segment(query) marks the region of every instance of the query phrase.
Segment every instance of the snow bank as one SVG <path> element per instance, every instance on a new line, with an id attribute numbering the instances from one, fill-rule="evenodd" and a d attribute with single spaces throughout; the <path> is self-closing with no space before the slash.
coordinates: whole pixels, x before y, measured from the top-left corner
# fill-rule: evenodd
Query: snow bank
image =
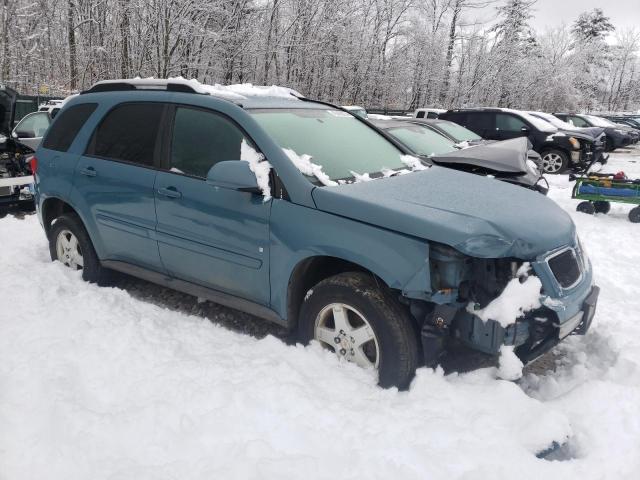
<path id="1" fill-rule="evenodd" d="M 285 153 L 300 172 L 308 176 L 313 176 L 325 186 L 335 186 L 339 184 L 331 179 L 328 175 L 324 173 L 321 166 L 312 162 L 312 157 L 307 154 L 298 155 L 294 150 L 285 148 L 283 150 Z"/>
<path id="2" fill-rule="evenodd" d="M 266 161 L 263 155 L 259 153 L 254 149 L 243 139 L 241 146 L 241 160 L 248 161 L 251 171 L 255 174 L 258 185 L 262 192 L 263 196 L 263 201 L 265 202 L 271 199 L 271 190 L 269 178 L 271 167 L 270 163 Z"/>

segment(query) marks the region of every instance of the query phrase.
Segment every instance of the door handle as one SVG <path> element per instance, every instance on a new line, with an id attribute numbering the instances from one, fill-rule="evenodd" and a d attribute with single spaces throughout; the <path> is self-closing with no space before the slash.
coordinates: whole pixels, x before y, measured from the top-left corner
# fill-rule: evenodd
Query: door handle
<path id="1" fill-rule="evenodd" d="M 90 177 L 94 177 L 98 174 L 97 173 L 93 167 L 89 167 L 81 169 L 79 173 L 86 176 Z"/>
<path id="2" fill-rule="evenodd" d="M 169 187 L 165 188 L 160 188 L 157 190 L 158 194 L 171 198 L 181 198 L 182 196 L 181 192 L 180 192 L 174 187 Z"/>

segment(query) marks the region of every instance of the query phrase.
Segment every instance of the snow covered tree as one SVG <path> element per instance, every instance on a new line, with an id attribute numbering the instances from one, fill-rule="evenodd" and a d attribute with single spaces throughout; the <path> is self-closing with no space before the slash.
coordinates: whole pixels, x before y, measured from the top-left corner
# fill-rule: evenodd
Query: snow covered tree
<path id="1" fill-rule="evenodd" d="M 603 10 L 599 8 L 595 8 L 594 10 L 580 14 L 578 18 L 574 23 L 572 27 L 572 32 L 576 37 L 578 39 L 583 41 L 587 40 L 600 39 L 604 37 L 609 33 L 614 31 L 615 27 L 611 23 L 609 18 L 604 15 Z"/>

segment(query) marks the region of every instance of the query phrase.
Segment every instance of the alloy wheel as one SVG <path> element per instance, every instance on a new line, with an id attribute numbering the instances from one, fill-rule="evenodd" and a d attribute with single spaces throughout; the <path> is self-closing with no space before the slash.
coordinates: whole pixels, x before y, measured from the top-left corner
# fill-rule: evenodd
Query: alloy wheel
<path id="1" fill-rule="evenodd" d="M 562 169 L 563 161 L 562 157 L 556 153 L 548 153 L 543 156 L 542 162 L 544 173 L 558 173 Z"/>
<path id="2" fill-rule="evenodd" d="M 372 327 L 363 315 L 353 307 L 342 303 L 333 303 L 323 308 L 319 313 L 315 321 L 314 338 L 322 344 L 331 348 L 337 356 L 365 368 L 379 368 L 380 351 L 378 340 Z"/>
<path id="3" fill-rule="evenodd" d="M 56 240 L 56 247 L 57 259 L 67 266 L 75 270 L 82 269 L 84 265 L 83 255 L 77 238 L 70 230 L 65 229 L 60 231 Z"/>

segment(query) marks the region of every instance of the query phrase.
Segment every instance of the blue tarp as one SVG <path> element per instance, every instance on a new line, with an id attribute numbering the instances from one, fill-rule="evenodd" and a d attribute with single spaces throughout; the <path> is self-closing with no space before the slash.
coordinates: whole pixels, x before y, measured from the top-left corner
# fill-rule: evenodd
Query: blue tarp
<path id="1" fill-rule="evenodd" d="M 640 196 L 637 190 L 630 188 L 627 189 L 625 188 L 601 187 L 588 184 L 582 184 L 579 189 L 579 194 L 592 195 L 603 195 L 610 196 L 629 197 L 633 197 Z"/>

